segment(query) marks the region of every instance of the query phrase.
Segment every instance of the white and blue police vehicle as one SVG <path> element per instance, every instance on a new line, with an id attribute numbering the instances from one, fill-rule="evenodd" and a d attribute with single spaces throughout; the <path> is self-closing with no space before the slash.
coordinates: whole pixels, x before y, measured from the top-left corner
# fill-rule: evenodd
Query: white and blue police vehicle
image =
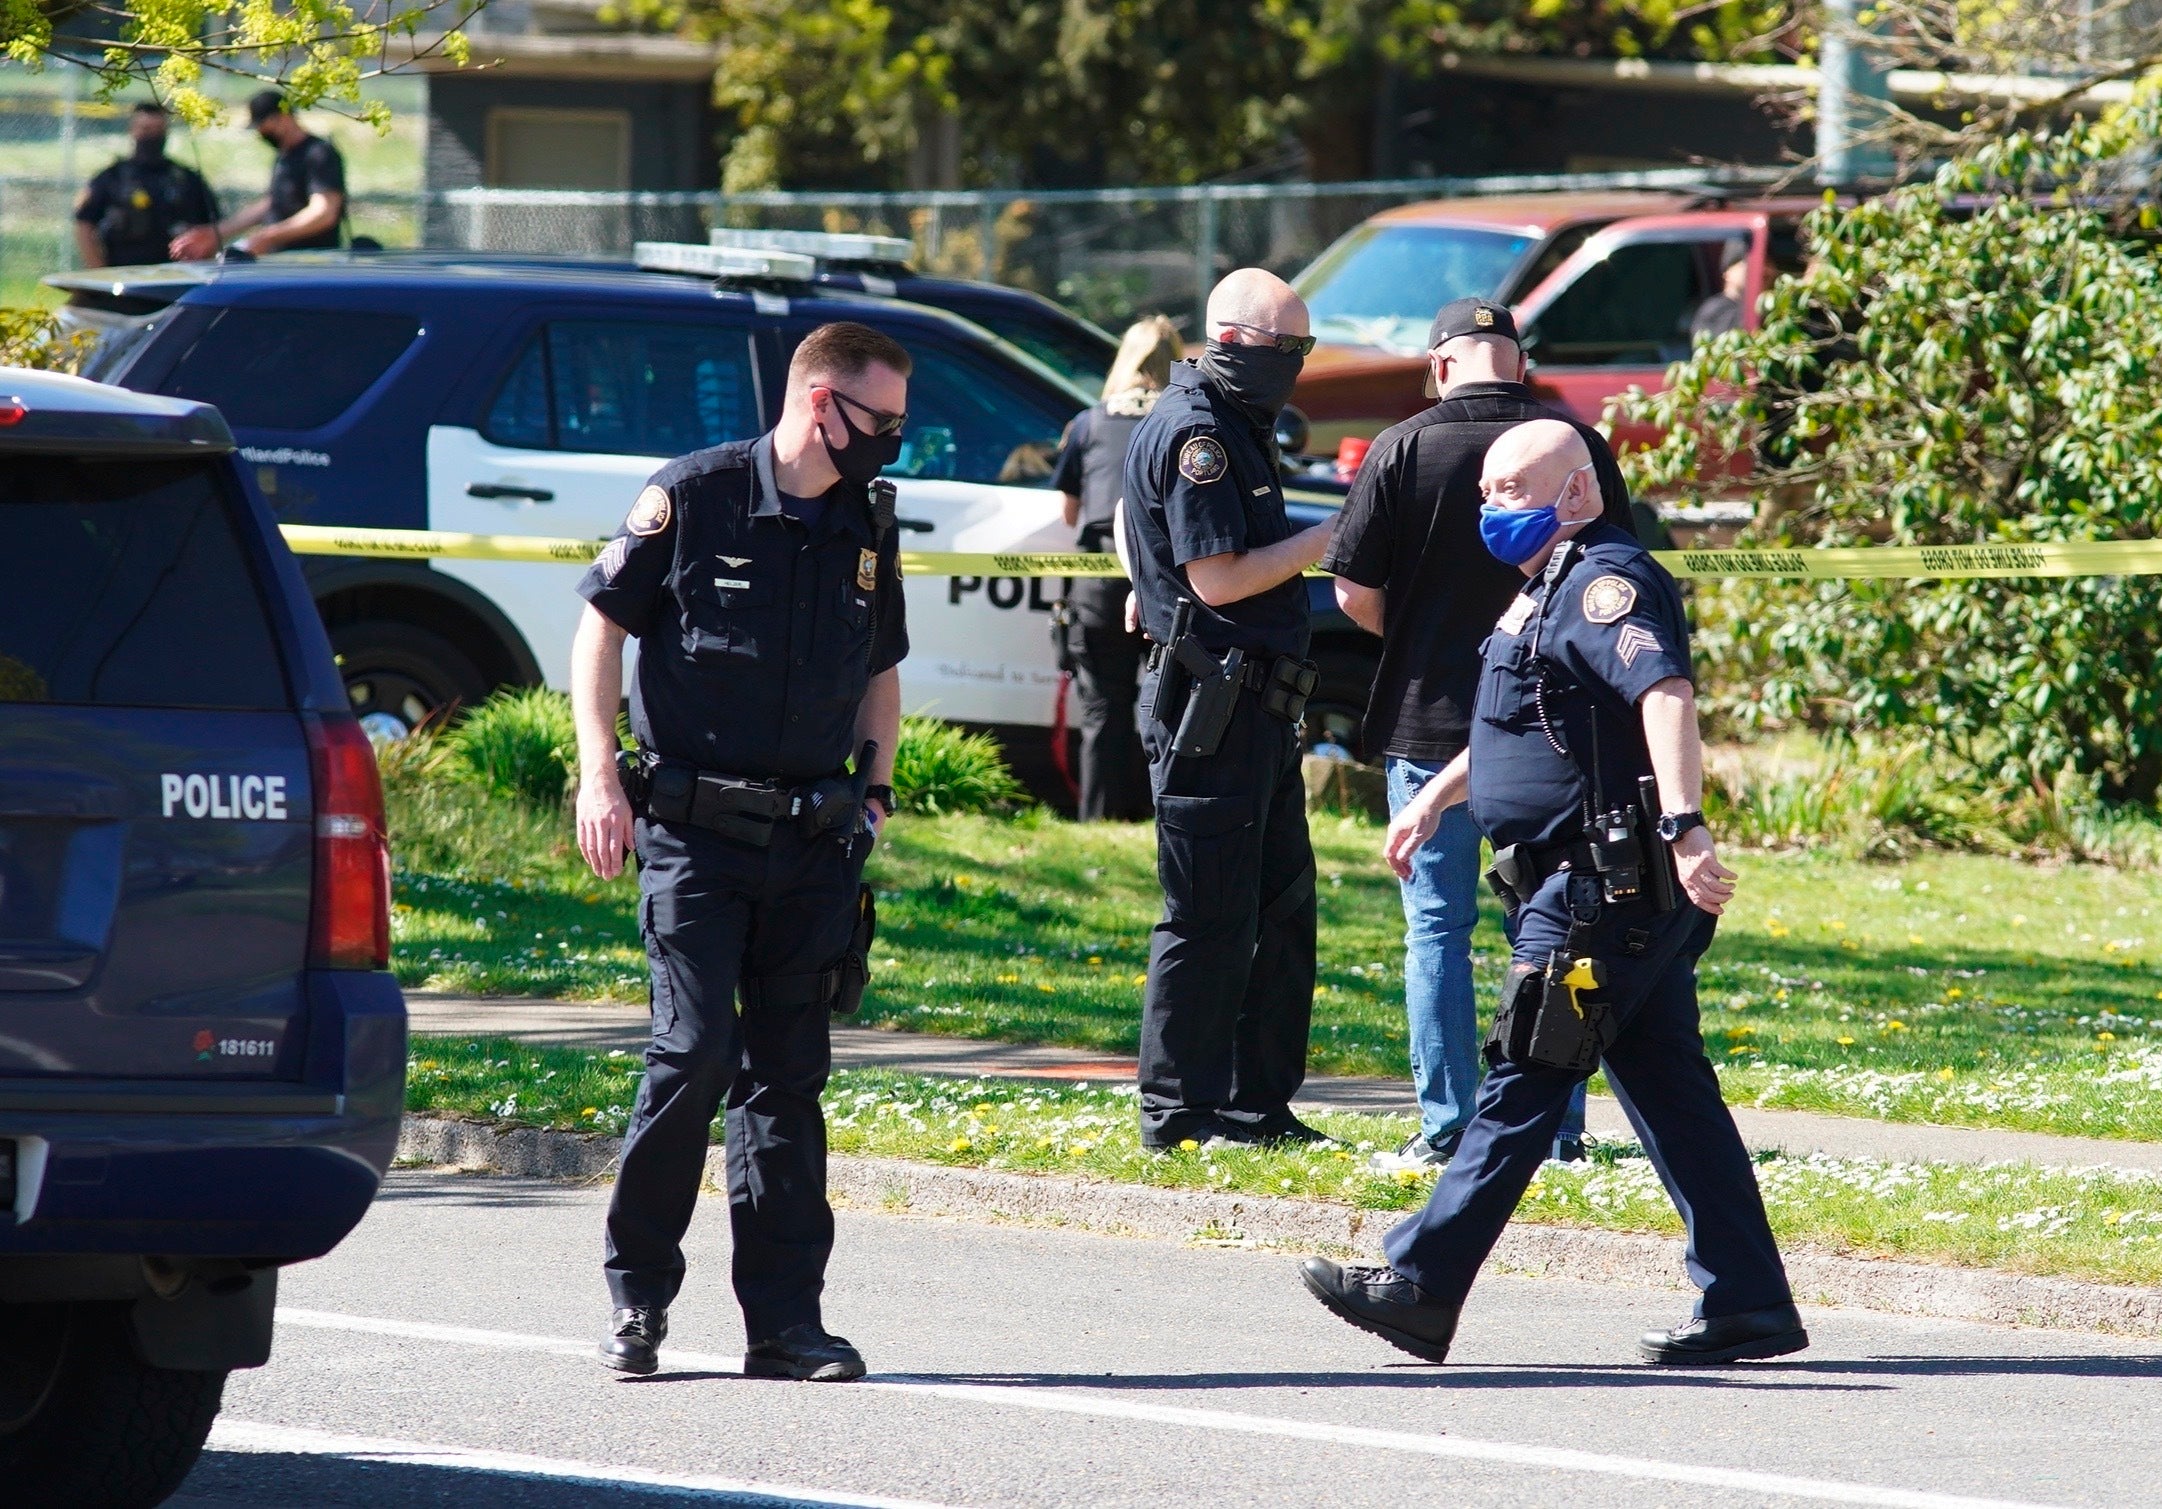
<path id="1" fill-rule="evenodd" d="M 403 1106 L 407 1016 L 388 964 L 389 870 L 373 751 L 351 708 L 307 584 L 267 510 L 244 484 L 229 428 L 208 404 L 129 393 L 73 377 L 0 369 L 0 777 L 0 1503 L 127 1507 L 163 1501 L 202 1449 L 229 1371 L 268 1360 L 278 1268 L 329 1252 L 362 1218 L 394 1153 Z"/>
<path id="2" fill-rule="evenodd" d="M 914 357 L 906 445 L 894 468 L 904 549 L 974 553 L 1051 552 L 1071 547 L 1047 473 L 1064 425 L 1095 397 L 1110 339 L 1031 293 L 909 274 L 903 244 L 864 237 L 729 237 L 729 245 L 645 244 L 634 264 L 459 253 L 295 254 L 260 261 L 60 274 L 75 318 L 107 330 L 91 375 L 135 390 L 216 403 L 233 427 L 251 489 L 280 522 L 581 538 L 611 535 L 644 479 L 670 456 L 762 432 L 777 420 L 789 355 L 804 333 L 827 320 L 859 320 L 897 338 Z M 391 738 L 501 685 L 566 685 L 577 567 L 510 562 L 310 557 L 304 566 L 359 717 L 375 738 Z M 1022 773 L 1047 788 L 1062 687 L 1048 628 L 1057 580 L 962 574 L 907 583 L 912 651 L 902 670 L 904 708 L 1000 732 Z M 1362 708 L 1375 652 L 1315 582 L 1324 682 L 1311 722 L 1342 739 Z M 1293 507 L 1315 519 L 1341 498 L 1313 493 Z"/>

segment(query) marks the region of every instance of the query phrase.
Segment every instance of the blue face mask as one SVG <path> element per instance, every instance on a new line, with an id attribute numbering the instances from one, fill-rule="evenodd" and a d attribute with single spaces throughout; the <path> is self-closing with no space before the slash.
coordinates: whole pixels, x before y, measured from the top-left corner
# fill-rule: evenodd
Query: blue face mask
<path id="1" fill-rule="evenodd" d="M 1505 564 L 1518 566 L 1538 555 L 1560 529 L 1559 506 L 1576 474 L 1590 468 L 1578 467 L 1565 479 L 1561 493 L 1553 503 L 1535 508 L 1511 509 L 1490 503 L 1481 503 L 1479 527 L 1482 541 L 1490 553 Z"/>

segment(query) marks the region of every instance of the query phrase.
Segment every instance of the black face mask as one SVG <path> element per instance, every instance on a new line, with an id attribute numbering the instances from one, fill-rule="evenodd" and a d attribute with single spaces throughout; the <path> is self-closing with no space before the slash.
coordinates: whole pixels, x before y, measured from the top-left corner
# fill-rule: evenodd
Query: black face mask
<path id="1" fill-rule="evenodd" d="M 1255 411 L 1264 423 L 1271 423 L 1289 400 L 1305 359 L 1270 346 L 1247 344 L 1225 344 L 1211 338 L 1197 364 L 1201 372 L 1224 393 Z"/>
<path id="2" fill-rule="evenodd" d="M 898 459 L 903 443 L 902 435 L 879 436 L 857 428 L 849 419 L 846 405 L 835 399 L 832 407 L 848 438 L 846 445 L 839 449 L 834 448 L 821 425 L 820 436 L 831 462 L 843 480 L 856 485 L 867 485 Z"/>
<path id="3" fill-rule="evenodd" d="M 134 143 L 134 156 L 138 161 L 151 162 L 163 159 L 166 153 L 166 137 L 161 135 L 137 139 Z"/>

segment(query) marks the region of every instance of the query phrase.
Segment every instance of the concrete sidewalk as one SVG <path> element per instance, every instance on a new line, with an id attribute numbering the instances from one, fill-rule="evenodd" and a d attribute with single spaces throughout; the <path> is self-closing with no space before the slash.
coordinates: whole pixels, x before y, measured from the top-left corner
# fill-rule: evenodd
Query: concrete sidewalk
<path id="1" fill-rule="evenodd" d="M 1732 1114 L 1751 1148 L 1899 1161 L 1986 1162 L 2013 1161 L 2072 1168 L 2101 1165 L 2162 1174 L 2162 1144 L 1891 1122 L 1735 1106 Z M 1137 1067 L 1131 1057 L 1075 1048 L 1001 1043 L 837 1024 L 832 1032 L 836 1067 L 877 1067 L 932 1075 L 1113 1081 L 1131 1080 Z M 537 1044 L 638 1051 L 648 1039 L 646 1007 L 514 998 L 470 998 L 414 992 L 407 995 L 413 1033 L 439 1036 L 488 1035 Z M 1308 1078 L 1299 1105 L 1330 1110 L 1412 1115 L 1415 1109 L 1408 1080 L 1316 1075 Z M 1634 1136 L 1616 1101 L 1594 1095 L 1586 1119 L 1593 1135 L 1620 1139 Z"/>

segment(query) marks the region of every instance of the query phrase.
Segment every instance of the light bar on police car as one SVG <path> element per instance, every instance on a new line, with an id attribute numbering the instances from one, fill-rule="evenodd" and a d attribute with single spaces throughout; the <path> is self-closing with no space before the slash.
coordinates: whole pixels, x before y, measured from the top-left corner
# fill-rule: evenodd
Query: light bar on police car
<path id="1" fill-rule="evenodd" d="M 782 250 L 754 250 L 683 243 L 638 241 L 634 246 L 635 265 L 644 270 L 692 274 L 719 279 L 762 280 L 793 283 L 810 283 L 816 272 L 816 263 L 811 257 Z"/>
<path id="2" fill-rule="evenodd" d="M 712 247 L 791 252 L 835 264 L 870 264 L 911 267 L 915 246 L 904 238 L 855 233 L 837 233 L 771 229 L 744 229 L 722 228 L 708 232 Z"/>

